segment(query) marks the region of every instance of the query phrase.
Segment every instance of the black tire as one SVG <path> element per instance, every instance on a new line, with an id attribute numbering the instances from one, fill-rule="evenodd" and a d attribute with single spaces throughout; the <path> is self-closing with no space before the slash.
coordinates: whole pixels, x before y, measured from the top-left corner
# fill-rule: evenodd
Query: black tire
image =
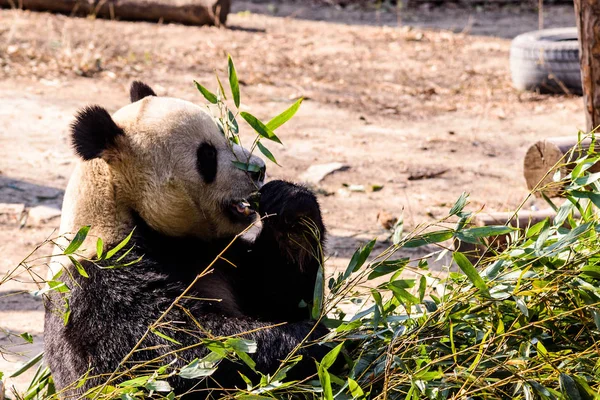
<path id="1" fill-rule="evenodd" d="M 582 95 L 581 75 L 579 57 L 579 46 L 577 32 L 577 27 L 540 30 L 518 35 L 512 42 L 510 52 L 510 65 L 512 80 L 514 87 L 520 90 L 538 91 L 542 93 L 573 94 Z"/>

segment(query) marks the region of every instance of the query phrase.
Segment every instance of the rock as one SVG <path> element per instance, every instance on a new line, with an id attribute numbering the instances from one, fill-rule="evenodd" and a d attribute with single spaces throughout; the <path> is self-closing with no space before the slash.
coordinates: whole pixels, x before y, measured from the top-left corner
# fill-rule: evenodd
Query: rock
<path id="1" fill-rule="evenodd" d="M 5 203 L 0 203 L 0 224 L 18 224 L 25 212 L 25 204 Z"/>
<path id="2" fill-rule="evenodd" d="M 317 184 L 321 182 L 325 177 L 333 173 L 338 171 L 342 171 L 346 170 L 350 168 L 349 166 L 338 162 L 331 163 L 314 165 L 310 166 L 306 171 L 299 176 L 299 179 L 303 182 L 311 184 Z"/>
<path id="3" fill-rule="evenodd" d="M 397 222 L 398 218 L 393 216 L 392 214 L 384 210 L 380 210 L 377 215 L 377 220 L 382 227 L 387 230 L 388 230 L 392 229 Z"/>
<path id="4" fill-rule="evenodd" d="M 29 225 L 38 225 L 47 223 L 61 217 L 61 211 L 60 209 L 48 206 L 41 205 L 31 208 L 29 211 L 28 217 L 28 221 L 27 221 Z"/>

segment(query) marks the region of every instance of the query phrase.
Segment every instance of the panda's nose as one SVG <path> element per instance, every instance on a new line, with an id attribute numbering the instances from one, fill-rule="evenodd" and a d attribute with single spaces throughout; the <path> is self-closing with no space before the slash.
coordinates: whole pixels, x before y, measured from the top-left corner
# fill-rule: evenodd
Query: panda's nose
<path id="1" fill-rule="evenodd" d="M 260 182 L 264 181 L 266 174 L 266 166 L 262 165 L 258 171 L 255 171 L 249 172 L 251 179 L 256 182 Z"/>

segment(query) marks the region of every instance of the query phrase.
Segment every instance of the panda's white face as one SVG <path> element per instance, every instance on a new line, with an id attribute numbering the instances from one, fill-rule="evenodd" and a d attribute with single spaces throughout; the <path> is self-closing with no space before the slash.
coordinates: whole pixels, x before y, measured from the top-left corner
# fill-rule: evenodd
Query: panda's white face
<path id="1" fill-rule="evenodd" d="M 249 156 L 248 151 L 237 145 L 231 146 L 209 114 L 201 107 L 187 101 L 171 98 L 147 96 L 118 110 L 111 118 L 121 131 L 101 143 L 105 147 L 98 155 L 108 163 L 112 172 L 117 196 L 154 229 L 169 236 L 195 236 L 205 238 L 225 237 L 237 234 L 255 219 L 255 214 L 248 202 L 264 182 L 265 174 L 265 164 L 259 157 Z M 249 162 L 261 166 L 260 172 L 251 173 L 238 169 L 233 161 Z M 86 159 L 85 148 L 78 148 L 77 126 L 83 118 L 81 114 L 74 126 L 74 142 L 76 150 Z"/>

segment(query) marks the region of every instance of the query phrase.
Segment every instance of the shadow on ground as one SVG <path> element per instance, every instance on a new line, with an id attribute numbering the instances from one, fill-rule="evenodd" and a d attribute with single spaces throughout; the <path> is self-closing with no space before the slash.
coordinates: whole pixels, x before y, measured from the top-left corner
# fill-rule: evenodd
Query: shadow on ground
<path id="1" fill-rule="evenodd" d="M 458 7 L 452 4 L 448 6 L 434 6 L 430 3 L 419 7 L 404 8 L 384 7 L 368 10 L 349 7 L 342 8 L 334 5 L 316 4 L 305 1 L 293 1 L 269 2 L 253 0 L 255 1 L 237 1 L 232 4 L 232 12 L 242 14 L 246 12 L 271 16 L 356 25 L 383 26 L 395 27 L 399 26 L 429 29 L 438 29 L 484 36 L 492 36 L 504 38 L 513 38 L 519 34 L 538 29 L 539 17 L 537 10 L 529 5 L 519 5 L 476 7 Z M 547 5 L 544 10 L 544 27 L 549 28 L 571 26 L 575 26 L 576 22 L 572 5 Z"/>
<path id="2" fill-rule="evenodd" d="M 28 291 L 18 291 L 14 290 L 12 291 L 0 291 L 0 310 L 5 311 L 37 311 L 45 309 L 41 300 L 41 297 L 32 296 Z"/>
<path id="3" fill-rule="evenodd" d="M 41 204 L 60 207 L 64 196 L 64 190 L 53 187 L 36 184 L 21 180 L 0 176 L 0 203 L 4 203 L 23 204 L 28 207 L 39 205 Z"/>

